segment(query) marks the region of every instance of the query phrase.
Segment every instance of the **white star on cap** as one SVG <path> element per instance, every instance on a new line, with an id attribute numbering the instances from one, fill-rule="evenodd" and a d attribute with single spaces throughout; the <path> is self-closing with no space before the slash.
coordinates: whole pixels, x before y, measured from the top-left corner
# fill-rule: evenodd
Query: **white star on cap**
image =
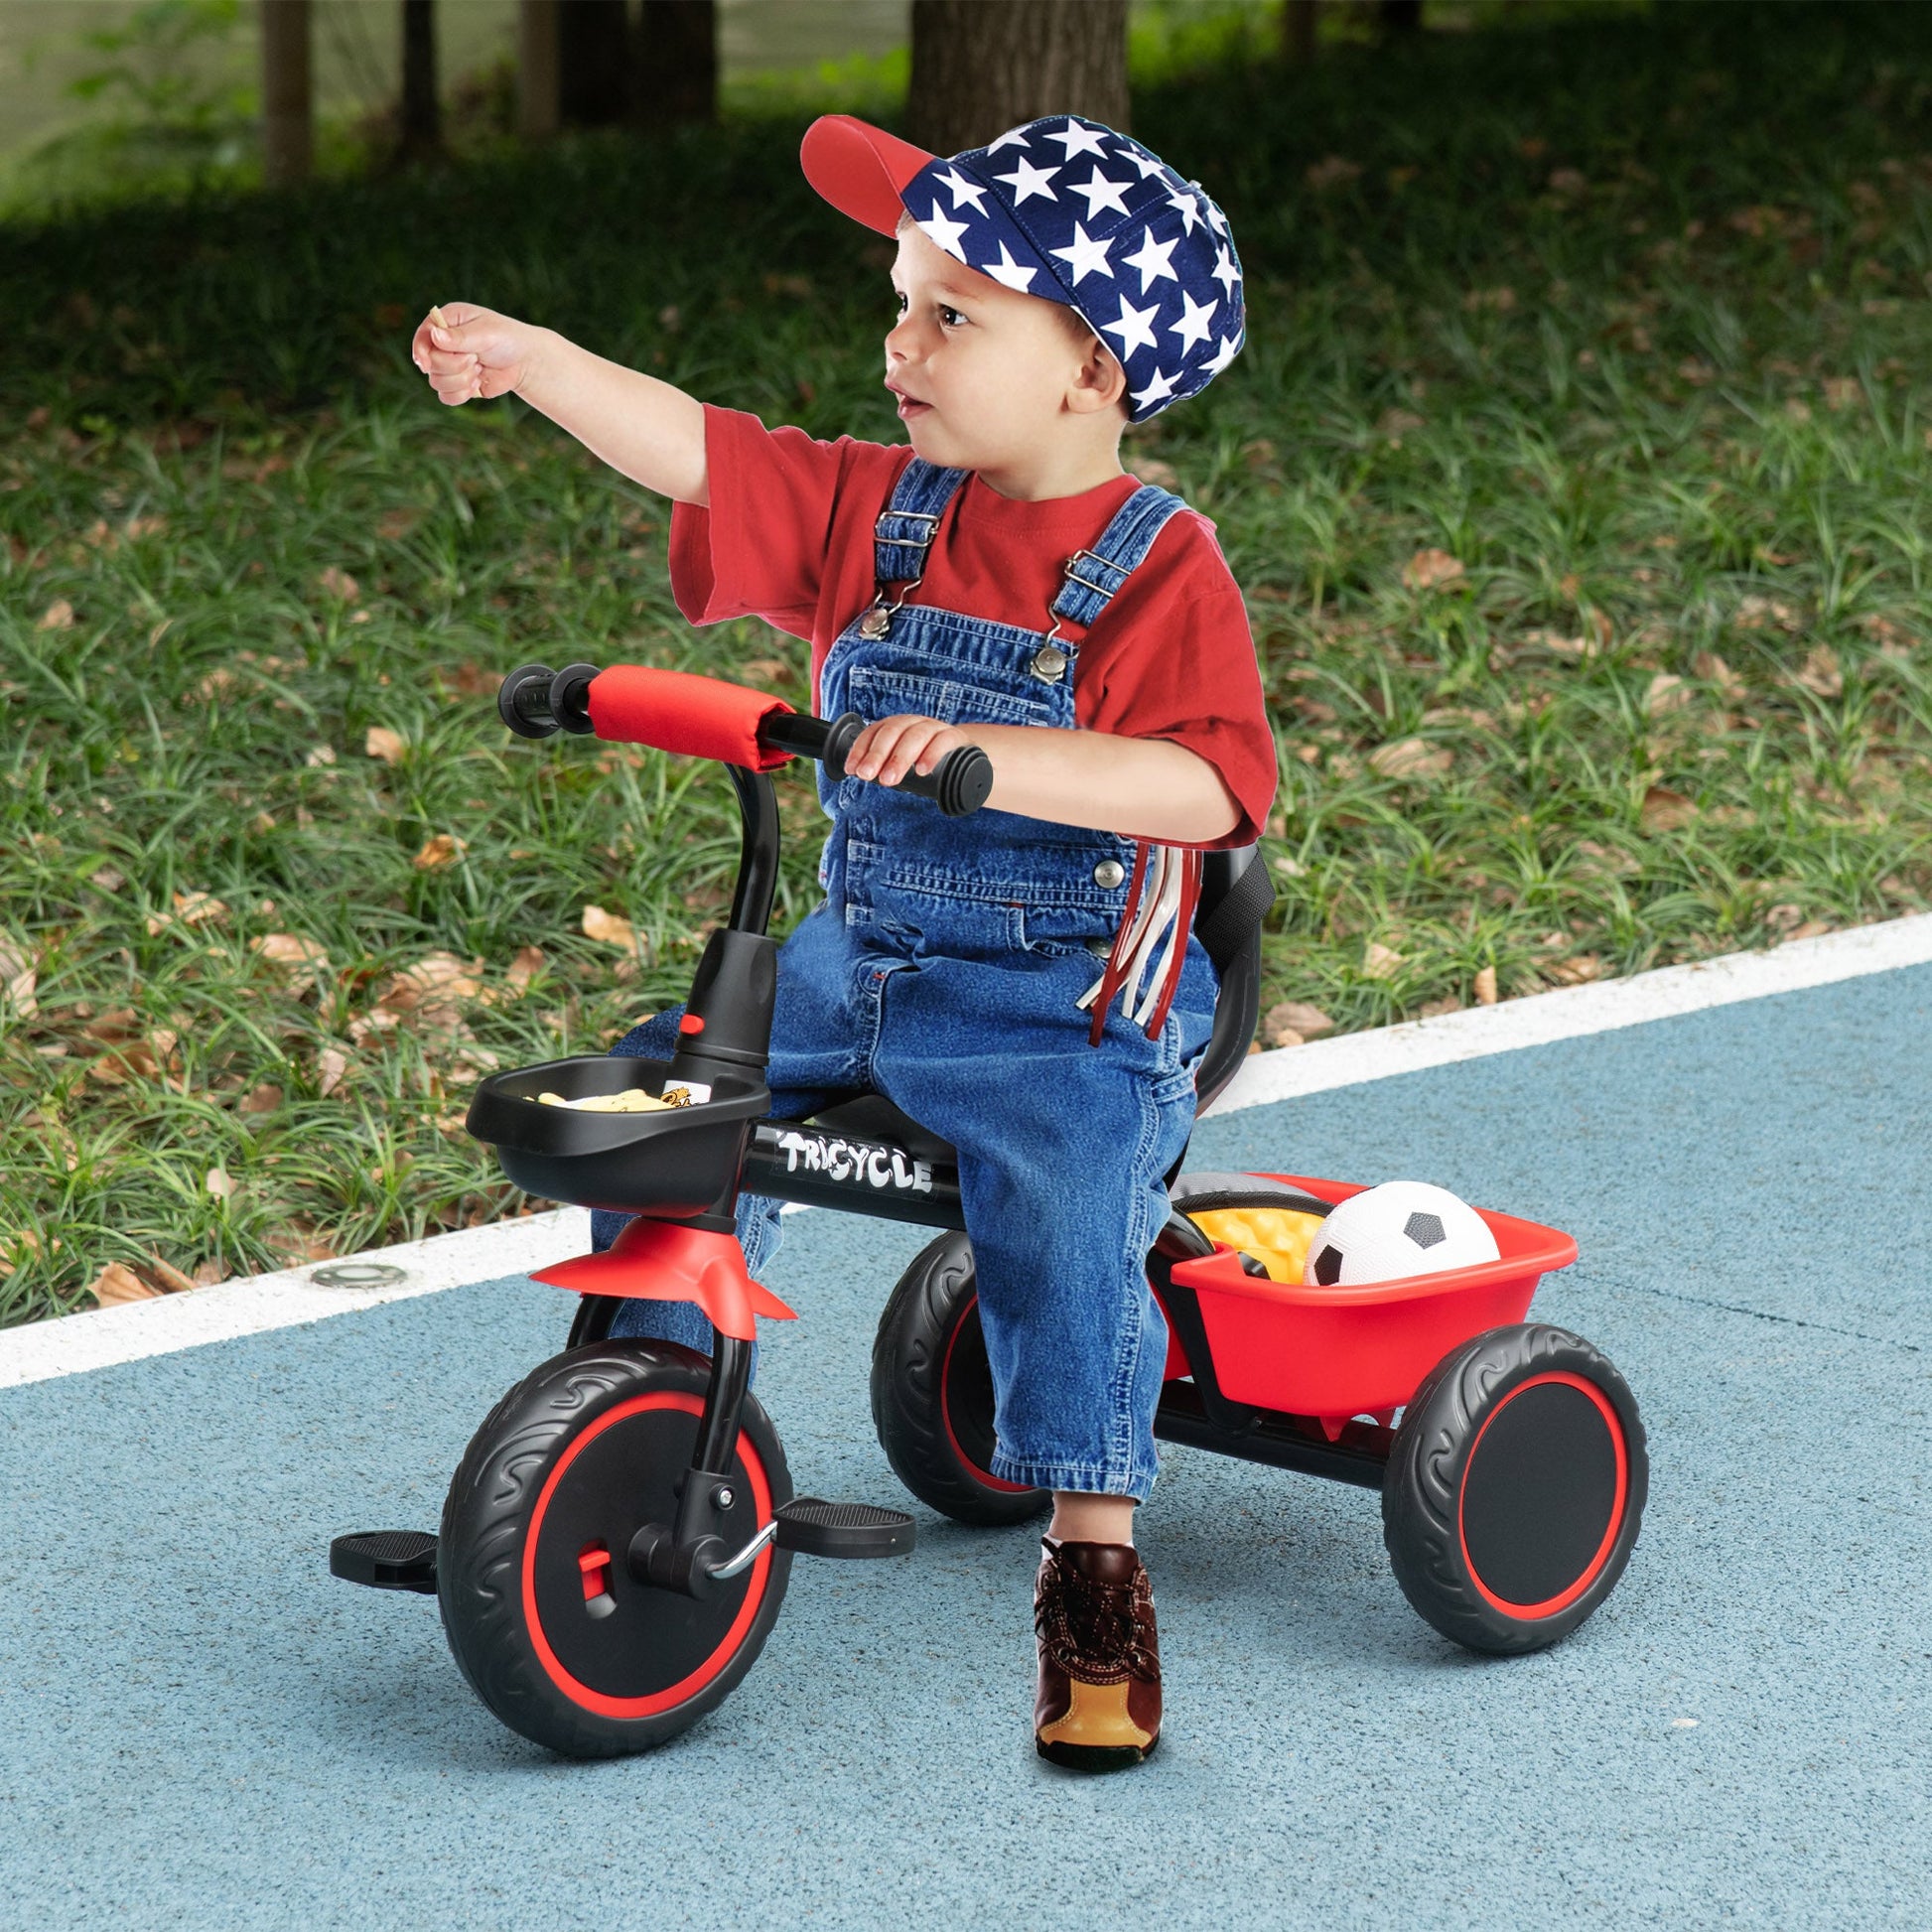
<path id="1" fill-rule="evenodd" d="M 1168 330 L 1180 338 L 1183 350 L 1208 340 L 1211 333 L 1207 324 L 1219 306 L 1218 300 L 1199 305 L 1182 289 L 1183 315 L 1178 322 L 1167 325 Z"/>
<path id="2" fill-rule="evenodd" d="M 1223 370 L 1230 364 L 1241 345 L 1241 337 L 1237 336 L 1223 339 L 1216 353 L 1204 366 L 1204 375 L 1210 378 Z"/>
<path id="3" fill-rule="evenodd" d="M 1165 401 L 1175 393 L 1176 382 L 1157 368 L 1154 376 L 1147 388 L 1132 393 L 1132 398 L 1137 407 Z"/>
<path id="4" fill-rule="evenodd" d="M 1167 173 L 1165 164 L 1137 144 L 1124 140 L 1116 153 L 1116 158 L 1127 161 L 1136 166 L 1143 181 L 1155 176 Z"/>
<path id="5" fill-rule="evenodd" d="M 1198 224 L 1200 217 L 1196 197 L 1185 190 L 1170 192 L 1169 203 L 1182 216 L 1185 234 L 1191 235 L 1194 226 Z"/>
<path id="6" fill-rule="evenodd" d="M 966 260 L 959 240 L 966 231 L 966 223 L 945 216 L 936 201 L 930 214 L 916 224 L 946 253 L 961 261 Z"/>
<path id="7" fill-rule="evenodd" d="M 977 213 L 984 214 L 983 198 L 987 191 L 984 187 L 962 176 L 955 169 L 935 178 L 952 193 L 954 209 L 970 202 Z"/>
<path id="8" fill-rule="evenodd" d="M 1072 245 L 1068 248 L 1048 250 L 1050 254 L 1069 263 L 1072 281 L 1076 285 L 1087 273 L 1096 272 L 1112 277 L 1113 271 L 1108 261 L 1109 244 L 1105 239 L 1089 237 L 1077 219 L 1074 224 Z"/>
<path id="9" fill-rule="evenodd" d="M 1104 149 L 1099 131 L 1084 126 L 1069 116 L 1065 122 L 1063 131 L 1046 135 L 1042 138 L 1063 143 L 1066 151 L 1063 160 L 1068 162 L 1083 152 L 1104 158 Z"/>
<path id="10" fill-rule="evenodd" d="M 1224 248 L 1219 251 L 1217 261 L 1212 273 L 1213 278 L 1221 282 L 1226 293 L 1231 297 L 1241 281 L 1240 271 L 1235 267 L 1230 253 Z"/>
<path id="11" fill-rule="evenodd" d="M 1096 166 L 1087 184 L 1071 185 L 1069 192 L 1084 195 L 1088 201 L 1088 219 L 1093 219 L 1103 207 L 1117 210 L 1125 215 L 1128 211 L 1122 196 L 1131 184 L 1103 177 Z"/>
<path id="12" fill-rule="evenodd" d="M 1058 164 L 1047 168 L 1035 168 L 1021 157 L 1017 162 L 1017 171 L 1013 174 L 997 177 L 1001 181 L 1012 185 L 1014 189 L 1013 201 L 1016 207 L 1022 204 L 1031 196 L 1037 195 L 1050 202 L 1056 199 L 1049 185 L 1054 174 L 1058 172 Z"/>
<path id="13" fill-rule="evenodd" d="M 1160 244 L 1155 243 L 1150 226 L 1145 233 L 1142 248 L 1137 254 L 1125 258 L 1125 265 L 1139 269 L 1142 278 L 1141 293 L 1147 293 L 1156 279 L 1180 280 L 1170 259 L 1180 238 L 1175 238 Z"/>
<path id="14" fill-rule="evenodd" d="M 1025 125 L 1011 129 L 990 144 L 982 151 L 990 155 L 1011 144 L 1023 147 L 1027 145 L 1027 130 Z"/>
<path id="15" fill-rule="evenodd" d="M 1121 342 L 1121 355 L 1123 360 L 1137 348 L 1157 346 L 1151 323 L 1159 311 L 1158 303 L 1144 310 L 1136 310 L 1122 295 L 1118 320 L 1100 325 L 1104 330 L 1118 335 Z"/>
<path id="16" fill-rule="evenodd" d="M 1204 199 L 1204 210 L 1209 222 L 1220 235 L 1226 236 L 1228 232 L 1228 224 L 1220 209 L 1211 200 Z"/>
<path id="17" fill-rule="evenodd" d="M 1003 238 L 1000 244 L 1000 262 L 977 264 L 979 271 L 1009 288 L 1023 293 L 1030 292 L 1029 284 L 1039 270 L 1021 266 L 1012 259 L 1007 243 Z"/>

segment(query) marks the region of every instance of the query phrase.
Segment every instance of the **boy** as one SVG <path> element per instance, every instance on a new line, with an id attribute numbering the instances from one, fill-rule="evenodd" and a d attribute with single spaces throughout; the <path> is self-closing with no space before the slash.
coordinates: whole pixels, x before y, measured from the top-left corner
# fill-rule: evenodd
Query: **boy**
<path id="1" fill-rule="evenodd" d="M 1185 1146 L 1217 989 L 1213 966 L 1190 931 L 1200 848 L 1253 841 L 1275 791 L 1275 753 L 1243 606 L 1205 520 L 1122 471 L 1121 432 L 1206 384 L 1242 345 L 1241 274 L 1221 211 L 1135 141 L 1077 116 L 1049 116 L 944 162 L 848 116 L 813 125 L 801 156 L 808 180 L 834 207 L 898 241 L 885 377 L 912 447 L 823 443 L 713 407 L 527 325 L 465 304 L 434 312 L 415 337 L 414 355 L 446 404 L 515 391 L 630 478 L 675 499 L 670 568 L 681 611 L 696 623 L 755 614 L 813 642 L 814 710 L 866 716 L 842 781 L 819 777 L 832 828 L 820 868 L 826 897 L 784 944 L 768 1076 L 774 1117 L 803 1118 L 845 1092 L 876 1089 L 955 1148 L 996 1398 L 996 1477 L 1054 1492 L 1036 1589 L 1035 1747 L 1054 1762 L 1096 1771 L 1141 1762 L 1159 1741 L 1162 1690 L 1150 1583 L 1133 1544 L 1133 1510 L 1151 1487 L 1167 1335 L 1143 1264 L 1168 1207 L 1162 1178 Z M 963 743 L 983 747 L 996 772 L 987 810 L 958 823 L 896 786 Z M 630 1301 L 614 1330 L 708 1346 L 709 1328 L 691 1310 Z M 776 1247 L 776 1203 L 745 1197 L 739 1227 L 755 1275 Z M 668 1054 L 678 1014 L 658 1014 L 617 1050 Z"/>

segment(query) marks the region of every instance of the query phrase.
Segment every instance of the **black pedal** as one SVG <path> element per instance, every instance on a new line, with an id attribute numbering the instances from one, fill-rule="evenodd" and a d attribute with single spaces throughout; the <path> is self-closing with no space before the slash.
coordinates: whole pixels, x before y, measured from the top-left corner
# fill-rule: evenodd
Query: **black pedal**
<path id="1" fill-rule="evenodd" d="M 369 1587 L 433 1594 L 437 1591 L 437 1536 L 423 1532 L 390 1530 L 347 1534 L 331 1541 L 330 1572 L 337 1578 Z"/>
<path id="2" fill-rule="evenodd" d="M 775 1509 L 777 1547 L 796 1553 L 834 1559 L 867 1559 L 893 1557 L 908 1553 L 914 1547 L 916 1528 L 913 1517 L 901 1511 L 862 1504 L 837 1503 L 814 1498 L 798 1498 Z"/>

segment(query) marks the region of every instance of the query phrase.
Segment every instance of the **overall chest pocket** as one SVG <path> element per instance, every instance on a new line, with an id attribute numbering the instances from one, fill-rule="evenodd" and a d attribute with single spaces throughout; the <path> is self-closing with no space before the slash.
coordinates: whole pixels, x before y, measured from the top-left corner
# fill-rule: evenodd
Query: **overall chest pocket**
<path id="1" fill-rule="evenodd" d="M 897 714 L 928 716 L 947 724 L 978 723 L 1048 726 L 1053 724 L 1050 701 L 990 690 L 982 686 L 940 676 L 857 666 L 848 675 L 849 703 L 871 722 Z"/>

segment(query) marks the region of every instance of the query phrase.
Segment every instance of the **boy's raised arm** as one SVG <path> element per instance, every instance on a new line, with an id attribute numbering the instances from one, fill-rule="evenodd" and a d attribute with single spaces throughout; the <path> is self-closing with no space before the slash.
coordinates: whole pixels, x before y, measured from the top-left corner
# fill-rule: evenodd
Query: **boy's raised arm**
<path id="1" fill-rule="evenodd" d="M 414 334 L 412 355 L 446 405 L 496 397 L 513 390 L 612 466 L 644 486 L 679 501 L 703 505 L 709 501 L 703 405 L 674 386 L 598 356 L 553 332 L 464 302 L 433 309 Z"/>

